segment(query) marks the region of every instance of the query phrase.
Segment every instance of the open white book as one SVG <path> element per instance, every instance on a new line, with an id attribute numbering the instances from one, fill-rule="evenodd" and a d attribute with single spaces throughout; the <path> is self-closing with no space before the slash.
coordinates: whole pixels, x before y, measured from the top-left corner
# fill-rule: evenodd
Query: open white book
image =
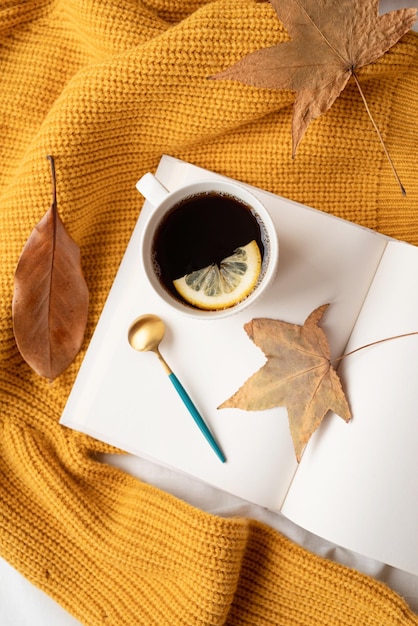
<path id="1" fill-rule="evenodd" d="M 144 277 L 138 247 L 142 218 L 152 209 L 146 201 L 61 419 L 61 423 L 137 455 L 184 472 L 256 504 L 278 511 L 300 526 L 341 546 L 414 574 L 418 574 L 418 387 L 417 372 L 418 336 L 397 339 L 364 349 L 342 361 L 339 372 L 354 418 L 348 424 L 330 412 L 307 446 L 299 466 L 295 458 L 285 407 L 256 412 L 219 408 L 265 361 L 265 356 L 248 338 L 242 326 L 253 318 L 268 317 L 301 325 L 317 306 L 330 303 L 321 323 L 331 346 L 332 358 L 374 341 L 418 330 L 418 249 L 262 190 L 251 188 L 270 212 L 278 231 L 280 254 L 278 274 L 268 294 L 241 313 L 219 320 L 192 320 L 170 310 L 153 294 Z M 224 451 L 227 462 L 222 464 L 201 434 L 153 353 L 135 353 L 126 338 L 131 322 L 142 313 L 160 314 L 168 328 L 160 350 L 188 391 Z M 167 188 L 174 189 L 189 182 L 218 175 L 164 155 L 155 174 Z"/>

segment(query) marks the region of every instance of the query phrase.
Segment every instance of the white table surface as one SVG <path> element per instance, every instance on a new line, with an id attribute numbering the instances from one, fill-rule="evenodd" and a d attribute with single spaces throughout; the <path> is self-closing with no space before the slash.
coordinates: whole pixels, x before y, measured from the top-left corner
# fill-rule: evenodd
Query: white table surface
<path id="1" fill-rule="evenodd" d="M 245 502 L 193 479 L 164 468 L 148 461 L 126 455 L 119 455 L 103 458 L 105 462 L 111 463 L 139 478 L 160 488 L 206 511 L 223 516 L 240 515 L 260 520 L 275 528 L 299 544 L 320 555 L 357 569 L 384 582 L 404 597 L 414 611 L 418 613 L 418 577 L 414 576 L 352 553 L 312 535 L 296 526 L 282 516 Z M 80 622 L 76 620 L 54 601 L 24 578 L 5 561 L 0 558 L 0 623 L 5 626 L 43 626 L 50 624 L 57 626 L 80 626 Z M 412 6 L 405 0 L 380 0 L 381 12 Z M 418 31 L 416 23 L 413 30 Z"/>

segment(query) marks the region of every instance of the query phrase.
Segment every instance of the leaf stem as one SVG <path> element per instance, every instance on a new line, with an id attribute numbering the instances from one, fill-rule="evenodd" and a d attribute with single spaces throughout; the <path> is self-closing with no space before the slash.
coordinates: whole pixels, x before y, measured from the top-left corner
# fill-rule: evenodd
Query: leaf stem
<path id="1" fill-rule="evenodd" d="M 56 206 L 57 202 L 56 191 L 56 181 L 55 166 L 54 157 L 50 155 L 47 155 L 47 159 L 49 160 L 50 164 L 51 171 L 52 185 L 52 206 Z"/>
<path id="2" fill-rule="evenodd" d="M 331 360 L 330 363 L 333 364 L 340 361 L 353 354 L 359 351 L 369 347 L 400 338 L 418 335 L 418 330 L 413 332 L 407 333 L 378 340 L 364 345 L 357 348 L 336 358 Z"/>
<path id="3" fill-rule="evenodd" d="M 354 69 L 352 69 L 352 75 L 355 81 L 360 94 L 366 109 L 368 115 L 374 127 L 389 163 L 400 188 L 403 196 L 406 196 L 406 191 L 402 183 L 392 160 L 384 142 L 380 131 L 372 115 L 367 102 L 359 81 Z"/>

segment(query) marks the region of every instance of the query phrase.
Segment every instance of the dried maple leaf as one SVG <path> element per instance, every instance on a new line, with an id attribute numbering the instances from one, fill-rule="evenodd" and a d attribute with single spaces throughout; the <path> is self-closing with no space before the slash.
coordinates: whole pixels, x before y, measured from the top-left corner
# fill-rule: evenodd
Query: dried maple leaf
<path id="1" fill-rule="evenodd" d="M 79 248 L 67 232 L 57 210 L 55 171 L 53 158 L 48 156 L 51 166 L 53 187 L 51 207 L 33 230 L 23 249 L 16 268 L 12 311 L 15 340 L 22 356 L 35 372 L 52 380 L 62 373 L 74 359 L 80 348 L 83 340 L 87 320 L 88 302 L 88 289 L 82 273 Z"/>
<path id="2" fill-rule="evenodd" d="M 328 305 L 323 305 L 312 312 L 302 326 L 265 318 L 254 319 L 244 326 L 248 335 L 267 357 L 267 362 L 230 398 L 218 408 L 239 408 L 247 410 L 263 410 L 279 406 L 287 407 L 290 430 L 297 459 L 299 462 L 304 447 L 329 410 L 333 411 L 348 422 L 351 418 L 350 409 L 338 376 L 330 361 L 330 351 L 325 332 L 317 325 Z"/>
<path id="3" fill-rule="evenodd" d="M 292 124 L 292 147 L 293 157 L 310 122 L 327 111 L 344 88 L 351 77 L 355 79 L 368 113 L 371 117 L 356 75 L 356 69 L 376 61 L 408 31 L 417 19 L 417 9 L 413 8 L 398 10 L 379 16 L 379 0 L 270 0 L 279 19 L 285 27 L 292 40 L 274 46 L 256 51 L 248 55 L 229 68 L 213 77 L 219 79 L 234 79 L 248 85 L 276 89 L 289 89 L 296 92 Z M 392 167 L 393 165 L 374 122 L 371 118 Z"/>

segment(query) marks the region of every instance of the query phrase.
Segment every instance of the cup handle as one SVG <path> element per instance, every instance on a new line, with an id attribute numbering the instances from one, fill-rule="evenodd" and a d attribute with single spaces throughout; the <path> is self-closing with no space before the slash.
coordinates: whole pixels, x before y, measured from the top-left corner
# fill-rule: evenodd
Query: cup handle
<path id="1" fill-rule="evenodd" d="M 148 172 L 136 183 L 136 187 L 139 192 L 155 207 L 159 205 L 169 194 L 169 191 L 152 173 Z"/>

